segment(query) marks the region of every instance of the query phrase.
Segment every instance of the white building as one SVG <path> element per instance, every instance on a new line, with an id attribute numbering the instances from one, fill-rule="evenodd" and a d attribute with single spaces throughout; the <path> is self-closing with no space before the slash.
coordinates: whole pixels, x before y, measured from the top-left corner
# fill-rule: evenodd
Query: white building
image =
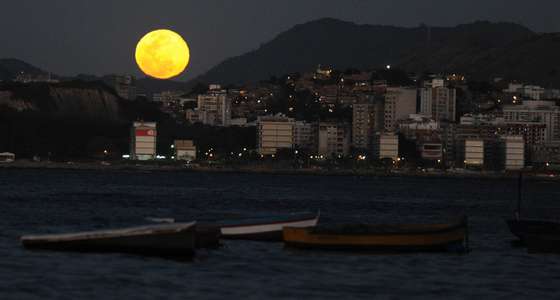
<path id="1" fill-rule="evenodd" d="M 420 109 L 420 113 L 432 116 L 436 121 L 447 120 L 454 122 L 456 119 L 456 90 L 442 85 L 441 80 L 434 79 L 431 83 L 426 84 L 426 86 L 420 90 L 421 98 Z"/>
<path id="2" fill-rule="evenodd" d="M 520 170 L 524 168 L 525 164 L 525 142 L 522 136 L 503 136 L 502 140 L 504 160 L 504 166 L 505 170 Z"/>
<path id="3" fill-rule="evenodd" d="M 153 122 L 134 122 L 131 132 L 131 157 L 136 160 L 148 160 L 155 159 L 156 155 L 157 129 L 157 123 Z"/>
<path id="4" fill-rule="evenodd" d="M 463 149 L 464 153 L 464 161 L 465 167 L 469 167 L 482 168 L 484 164 L 484 141 L 479 139 L 464 139 L 464 145 Z"/>
<path id="5" fill-rule="evenodd" d="M 377 159 L 392 159 L 393 161 L 397 161 L 399 154 L 399 140 L 398 135 L 391 133 L 377 133 L 375 137 L 374 148 L 374 152 Z"/>
<path id="6" fill-rule="evenodd" d="M 546 125 L 545 134 L 545 143 L 560 142 L 560 107 L 556 106 L 555 102 L 551 101 L 523 101 L 523 105 L 507 105 L 503 107 L 503 112 L 506 125 L 507 124 L 512 123 L 517 124 L 521 123 L 534 124 L 542 124 Z"/>
<path id="7" fill-rule="evenodd" d="M 200 122 L 206 125 L 227 127 L 231 125 L 231 100 L 228 96 L 227 91 L 223 89 L 218 85 L 210 85 L 209 91 L 205 94 L 199 95 L 197 101 L 197 108 L 193 110 L 188 110 L 186 116 L 188 120 L 192 123 Z"/>
<path id="8" fill-rule="evenodd" d="M 274 155 L 281 149 L 292 149 L 294 146 L 294 132 L 295 120 L 280 114 L 272 116 L 260 116 L 257 121 L 257 140 L 258 152 L 262 155 Z"/>

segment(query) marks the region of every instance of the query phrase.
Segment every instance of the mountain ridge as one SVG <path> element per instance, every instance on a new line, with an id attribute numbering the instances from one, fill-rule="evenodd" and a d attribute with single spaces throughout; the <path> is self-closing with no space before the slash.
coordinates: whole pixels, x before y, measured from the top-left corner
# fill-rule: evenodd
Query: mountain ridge
<path id="1" fill-rule="evenodd" d="M 313 70 L 318 64 L 327 65 L 337 69 L 355 68 L 360 69 L 370 69 L 379 68 L 389 64 L 403 69 L 409 72 L 462 72 L 479 80 L 488 80 L 495 76 L 513 80 L 525 80 L 532 83 L 547 85 L 560 85 L 560 76 L 549 76 L 558 73 L 552 68 L 538 69 L 521 61 L 518 69 L 512 68 L 511 56 L 519 58 L 518 50 L 509 47 L 529 47 L 525 54 L 530 57 L 535 56 L 537 61 L 535 65 L 542 67 L 548 65 L 542 61 L 546 56 L 553 64 L 560 61 L 551 54 L 560 51 L 554 40 L 557 34 L 539 34 L 517 23 L 480 21 L 449 27 L 432 27 L 424 25 L 413 27 L 401 27 L 386 25 L 357 24 L 330 18 L 326 18 L 296 25 L 255 49 L 244 54 L 232 57 L 223 61 L 207 72 L 190 81 L 190 86 L 197 82 L 231 84 L 238 84 L 257 81 L 291 73 Z M 542 43 L 554 45 L 554 49 L 545 51 L 529 45 Z"/>

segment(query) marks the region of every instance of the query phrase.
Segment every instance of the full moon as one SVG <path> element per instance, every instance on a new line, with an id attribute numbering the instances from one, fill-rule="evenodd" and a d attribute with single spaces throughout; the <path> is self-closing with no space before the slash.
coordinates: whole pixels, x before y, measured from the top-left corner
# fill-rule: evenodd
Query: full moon
<path id="1" fill-rule="evenodd" d="M 166 29 L 159 29 L 151 32 L 145 35 L 139 42 L 136 48 L 135 58 L 140 69 L 147 75 L 159 79 L 168 79 L 180 75 L 186 68 L 190 59 L 190 51 L 188 46 L 184 39 L 177 33 Z"/>

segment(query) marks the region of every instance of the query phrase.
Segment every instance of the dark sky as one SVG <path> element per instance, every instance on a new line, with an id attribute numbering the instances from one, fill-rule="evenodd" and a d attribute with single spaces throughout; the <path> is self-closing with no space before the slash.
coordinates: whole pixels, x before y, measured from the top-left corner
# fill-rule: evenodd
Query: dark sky
<path id="1" fill-rule="evenodd" d="M 324 17 L 332 17 L 360 23 L 406 26 L 412 27 L 422 23 L 446 26 L 480 20 L 518 22 L 538 32 L 560 31 L 560 1 L 556 0 L 400 0 L 289 0 L 279 1 L 257 0 L 94 0 L 0 0 L 0 57 L 12 57 L 22 59 L 42 68 L 62 75 L 122 73 L 140 74 L 135 64 L 133 55 L 136 43 L 147 31 L 159 28 L 173 29 L 185 37 L 191 48 L 191 62 L 185 78 L 200 74 L 227 57 L 238 55 L 256 48 L 279 33 L 297 24 Z"/>

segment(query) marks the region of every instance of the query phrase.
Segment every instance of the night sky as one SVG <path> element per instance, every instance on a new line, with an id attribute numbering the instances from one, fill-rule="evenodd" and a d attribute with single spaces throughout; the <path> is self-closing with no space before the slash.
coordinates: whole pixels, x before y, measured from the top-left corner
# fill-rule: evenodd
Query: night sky
<path id="1" fill-rule="evenodd" d="M 279 1 L 257 0 L 167 0 L 163 1 L 129 0 L 2 0 L 0 19 L 0 58 L 19 58 L 42 68 L 62 75 L 122 73 L 140 74 L 133 57 L 136 42 L 148 31 L 159 28 L 169 28 L 182 34 L 191 46 L 192 60 L 184 80 L 204 72 L 227 57 L 243 54 L 297 24 L 324 17 L 331 17 L 359 23 L 407 26 L 416 26 L 422 22 L 434 26 L 448 26 L 480 20 L 519 22 L 535 31 L 544 32 L 560 31 L 560 18 L 556 17 L 560 9 L 560 0 L 480 0 L 458 1 L 422 0 L 289 0 Z"/>

